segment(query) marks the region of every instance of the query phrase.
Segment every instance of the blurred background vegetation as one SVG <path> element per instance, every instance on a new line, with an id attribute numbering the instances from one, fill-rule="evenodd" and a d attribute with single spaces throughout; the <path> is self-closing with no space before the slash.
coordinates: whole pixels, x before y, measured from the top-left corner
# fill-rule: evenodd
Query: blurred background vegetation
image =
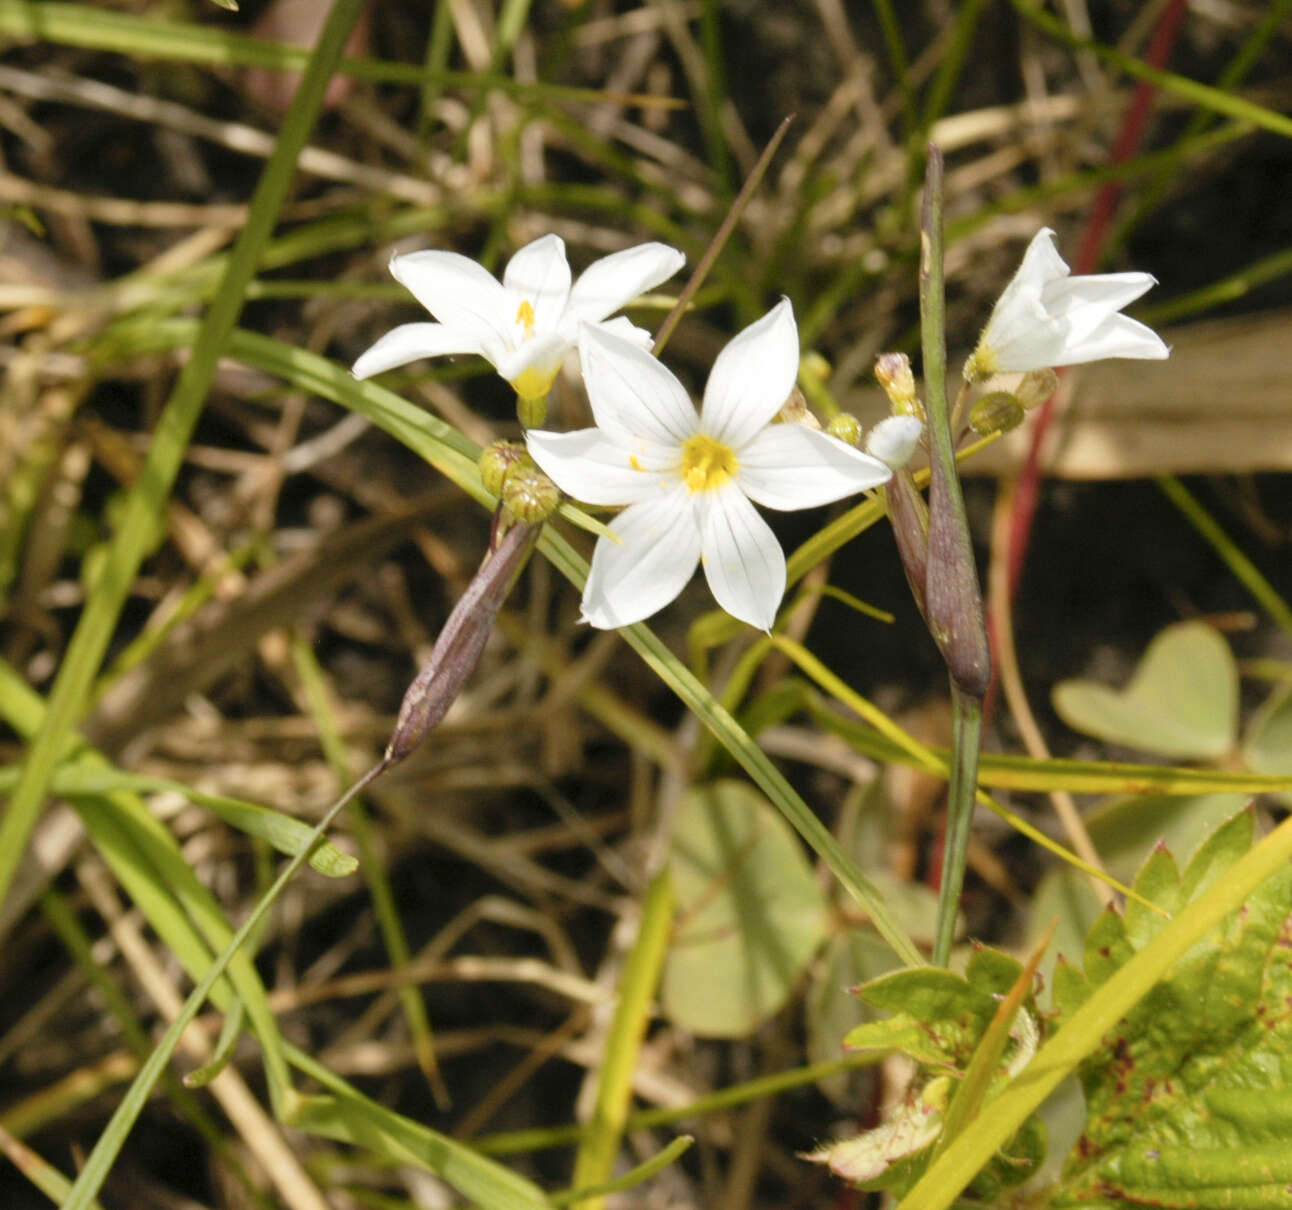
<path id="1" fill-rule="evenodd" d="M 392 251 L 450 247 L 499 270 L 514 249 L 549 230 L 564 236 L 575 271 L 607 251 L 658 238 L 699 260 L 763 146 L 789 113 L 790 133 L 664 357 L 696 389 L 728 336 L 788 294 L 821 391 L 868 421 L 881 413 L 870 370 L 878 352 L 916 349 L 917 206 L 928 139 L 948 157 L 948 333 L 967 350 L 1035 229 L 1053 225 L 1066 258 L 1088 271 L 1149 270 L 1160 283 L 1136 313 L 1175 346 L 1172 361 L 1074 374 L 1040 460 L 1046 474 L 1011 616 L 1023 689 L 1054 752 L 1086 757 L 1154 752 L 1151 741 L 1064 726 L 1049 693 L 1065 677 L 1125 680 L 1152 637 L 1178 620 L 1207 620 L 1238 658 L 1247 711 L 1290 673 L 1292 366 L 1286 354 L 1292 298 L 1292 29 L 1287 2 L 860 3 L 733 0 L 372 2 L 358 19 L 235 314 L 246 339 L 211 367 L 190 438 L 156 435 L 205 311 L 227 280 L 258 180 L 290 126 L 294 87 L 330 6 L 322 0 L 34 3 L 0 0 L 0 732 L 11 788 L 61 675 L 82 677 L 64 720 L 103 757 L 98 783 L 62 789 L 30 828 L 8 821 L 0 964 L 0 1136 L 16 1165 L 0 1168 L 0 1205 L 48 1205 L 30 1178 L 42 1156 L 71 1177 L 188 986 L 148 891 L 184 897 L 156 858 L 150 866 L 103 822 L 126 796 L 161 821 L 228 931 L 273 879 L 269 832 L 228 804 L 252 802 L 310 821 L 382 750 L 400 695 L 485 550 L 490 515 L 419 453 L 335 400 L 301 350 L 346 367 L 380 334 L 419 311 L 385 271 Z M 535 559 L 469 687 L 431 743 L 346 819 L 336 845 L 361 859 L 361 872 L 304 870 L 258 931 L 256 965 L 285 1040 L 389 1109 L 464 1141 L 527 1128 L 549 1134 L 492 1141 L 513 1169 L 553 1188 L 571 1183 L 568 1124 L 587 1118 L 610 1027 L 608 1000 L 632 943 L 642 894 L 691 777 L 728 769 L 666 688 L 617 637 L 578 626 L 576 592 Z M 624 1157 L 643 1162 L 685 1127 L 699 1140 L 689 1156 L 620 1197 L 638 1206 L 864 1205 L 797 1155 L 845 1123 L 872 1122 L 892 1077 L 803 1066 L 832 1059 L 859 1010 L 841 991 L 891 960 L 830 891 L 804 956 L 769 1001 L 740 1001 L 710 1030 L 674 992 L 629 1064 L 636 1106 L 661 1113 L 626 1136 Z M 105 1207 L 319 1206 L 444 1206 L 456 1196 L 423 1168 L 372 1140 L 351 1150 L 269 1118 L 256 1046 L 244 1040 L 229 1054 L 241 1091 L 210 1098 L 161 1083 L 102 1186 Z M 763 653 L 740 718 L 924 940 L 936 881 L 941 781 L 879 763 L 827 721 L 782 655 Z M 894 616 L 885 624 L 817 592 L 786 629 L 926 744 L 946 742 L 945 680 L 881 523 L 808 573 Z M 988 818 L 975 843 L 965 910 L 969 934 L 1008 946 L 1034 934 L 1044 863 L 1031 845 Z M 385 385 L 472 444 L 518 434 L 512 394 L 478 362 L 436 360 L 384 376 Z M 175 441 L 175 474 L 132 530 L 135 560 L 119 609 L 103 606 L 103 657 L 66 674 L 71 637 L 110 588 L 111 545 L 158 440 Z M 1034 425 L 965 465 L 983 567 L 1000 565 Z M 719 692 L 750 641 L 718 627 L 695 585 L 657 620 L 657 632 Z M 1125 878 L 1153 839 L 1105 803 L 1101 849 Z M 816 906 L 823 883 L 788 835 L 768 865 Z M 701 1098 L 790 1070 L 792 1090 L 699 1114 Z M 586 405 L 573 373 L 556 383 L 550 427 L 578 427 Z M 1237 722 L 1223 720 L 1220 748 L 1184 755 L 1239 770 Z M 828 520 L 825 513 L 773 519 L 789 551 Z M 1001 792 L 1015 809 L 1058 836 L 1044 795 Z M 997 709 L 988 747 L 1022 751 L 1014 714 Z M 672 301 L 661 295 L 631 313 L 656 328 Z M 1189 810 L 1216 819 L 1235 796 Z"/>

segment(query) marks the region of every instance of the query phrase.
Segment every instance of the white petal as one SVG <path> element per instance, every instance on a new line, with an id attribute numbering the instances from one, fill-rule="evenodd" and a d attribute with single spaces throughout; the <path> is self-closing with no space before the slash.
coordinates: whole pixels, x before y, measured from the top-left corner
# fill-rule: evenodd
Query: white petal
<path id="1" fill-rule="evenodd" d="M 710 372 L 701 412 L 703 431 L 737 451 L 775 416 L 790 395 L 797 373 L 799 357 L 798 333 L 789 299 L 783 299 L 769 313 L 734 337 L 719 354 Z"/>
<path id="2" fill-rule="evenodd" d="M 1047 310 L 1056 317 L 1071 313 L 1075 310 L 1088 308 L 1106 312 L 1120 311 L 1148 291 L 1157 281 L 1151 274 L 1140 272 L 1069 277 L 1049 283 L 1042 291 L 1042 300 Z"/>
<path id="3" fill-rule="evenodd" d="M 866 439 L 865 446 L 867 452 L 888 466 L 895 469 L 905 466 L 913 454 L 923 433 L 924 425 L 916 416 L 899 415 L 886 417 L 873 427 Z"/>
<path id="4" fill-rule="evenodd" d="M 741 489 L 756 503 L 779 510 L 791 510 L 818 506 L 887 482 L 892 473 L 888 466 L 828 435 L 793 423 L 768 425 L 739 451 L 737 481 Z"/>
<path id="5" fill-rule="evenodd" d="M 689 581 L 700 558 L 700 537 L 689 495 L 680 482 L 672 489 L 629 507 L 610 524 L 613 531 L 621 540 L 621 546 L 605 537 L 598 539 L 583 597 L 583 619 L 596 628 L 609 629 L 645 619 L 673 600 Z"/>
<path id="6" fill-rule="evenodd" d="M 512 384 L 522 398 L 533 399 L 545 397 L 571 348 L 569 342 L 556 332 L 524 341 L 515 349 L 500 356 L 496 363 L 499 375 Z"/>
<path id="7" fill-rule="evenodd" d="M 526 438 L 529 451 L 540 468 L 566 493 L 577 500 L 596 505 L 614 506 L 631 504 L 658 494 L 665 489 L 665 468 L 650 468 L 634 453 L 607 439 L 599 429 L 585 429 L 567 433 L 531 430 Z"/>
<path id="8" fill-rule="evenodd" d="M 590 321 L 602 320 L 677 273 L 685 263 L 685 256 L 679 251 L 661 243 L 652 242 L 629 248 L 602 258 L 591 265 L 581 274 L 570 295 L 569 307 L 579 318 Z"/>
<path id="9" fill-rule="evenodd" d="M 384 335 L 355 362 L 352 371 L 356 378 L 365 379 L 395 367 L 424 358 L 449 354 L 486 354 L 480 343 L 471 333 L 444 324 L 424 323 L 400 325 Z"/>
<path id="10" fill-rule="evenodd" d="M 1072 365 L 1110 358 L 1163 359 L 1169 356 L 1169 348 L 1149 327 L 1121 314 L 1113 314 L 1085 335 L 1080 343 L 1065 345 L 1061 356 L 1053 365 Z"/>
<path id="11" fill-rule="evenodd" d="M 633 449 L 639 444 L 660 447 L 678 447 L 696 433 L 699 420 L 687 393 L 674 376 L 652 354 L 596 325 L 584 324 L 580 327 L 579 350 L 585 385 L 596 422 L 613 440 Z"/>
<path id="12" fill-rule="evenodd" d="M 774 533 L 735 484 L 720 490 L 699 494 L 702 561 L 707 581 L 719 605 L 733 616 L 765 631 L 769 631 L 786 588 L 786 562 Z"/>
<path id="13" fill-rule="evenodd" d="M 1051 228 L 1041 228 L 1030 242 L 1014 279 L 1039 289 L 1047 283 L 1069 276 L 1070 268 L 1058 253 L 1054 245 L 1055 233 Z"/>
<path id="14" fill-rule="evenodd" d="M 634 324 L 625 317 L 620 316 L 612 319 L 603 321 L 596 325 L 602 329 L 647 351 L 652 349 L 654 342 L 654 337 L 649 331 Z"/>
<path id="15" fill-rule="evenodd" d="M 565 309 L 570 294 L 571 276 L 563 240 L 557 235 L 549 234 L 524 246 L 513 255 L 505 270 L 503 284 L 507 289 L 513 310 L 511 320 L 515 323 L 521 303 L 528 302 L 533 309 L 534 332 L 541 335 L 557 328 Z"/>
<path id="16" fill-rule="evenodd" d="M 1053 233 L 1045 228 L 1032 239 L 1019 269 L 996 304 L 973 359 L 982 363 L 965 371 L 1021 372 L 1115 357 L 1161 358 L 1169 354 L 1166 347 L 1150 329 L 1117 313 L 1155 283 L 1150 274 L 1137 273 L 1073 276 L 1053 247 Z"/>
<path id="17" fill-rule="evenodd" d="M 416 252 L 392 258 L 390 269 L 393 276 L 405 286 L 432 315 L 446 325 L 472 334 L 484 345 L 506 339 L 509 318 L 506 314 L 506 293 L 498 281 L 475 261 L 454 252 L 433 250 Z"/>

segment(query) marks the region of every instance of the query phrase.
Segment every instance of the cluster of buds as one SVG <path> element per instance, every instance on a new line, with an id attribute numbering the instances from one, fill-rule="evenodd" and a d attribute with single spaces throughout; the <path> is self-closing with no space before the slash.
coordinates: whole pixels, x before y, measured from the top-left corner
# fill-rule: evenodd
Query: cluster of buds
<path id="1" fill-rule="evenodd" d="M 825 419 L 824 425 L 810 409 L 802 391 L 796 386 L 777 420 L 806 424 L 851 447 L 861 449 L 891 468 L 903 466 L 911 456 L 923 430 L 923 410 L 914 398 L 914 381 L 909 368 L 909 360 L 899 354 L 889 355 L 905 361 L 909 392 L 906 405 L 900 410 L 894 406 L 895 415 L 878 423 L 867 436 L 857 417 L 840 409 L 825 383 L 832 370 L 826 359 L 816 352 L 809 352 L 800 363 L 800 376 Z M 909 406 L 909 401 L 914 401 L 914 408 Z"/>
<path id="2" fill-rule="evenodd" d="M 552 480 L 537 467 L 525 447 L 518 443 L 500 440 L 486 447 L 478 461 L 483 485 L 490 493 L 499 498 L 505 518 L 512 523 L 538 524 L 550 517 L 560 504 L 561 493 Z"/>

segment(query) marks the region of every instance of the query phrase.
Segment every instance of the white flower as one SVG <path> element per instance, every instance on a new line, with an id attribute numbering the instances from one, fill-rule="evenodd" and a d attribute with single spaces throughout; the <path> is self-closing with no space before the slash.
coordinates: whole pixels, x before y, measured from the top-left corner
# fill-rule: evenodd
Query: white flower
<path id="1" fill-rule="evenodd" d="M 789 300 L 737 335 L 722 351 L 712 367 L 699 414 L 679 381 L 652 355 L 601 328 L 585 325 L 578 340 L 583 376 L 597 427 L 563 434 L 531 430 L 528 449 L 540 467 L 569 495 L 594 505 L 627 505 L 611 525 L 621 544 L 603 536 L 597 542 L 583 598 L 583 619 L 599 629 L 623 626 L 652 615 L 679 594 L 701 561 L 714 598 L 730 614 L 766 631 L 771 626 L 786 585 L 786 561 L 775 535 L 750 502 L 784 510 L 817 506 L 886 482 L 893 473 L 882 462 L 818 431 L 793 423 L 771 424 L 794 385 L 799 359 L 798 334 Z"/>
<path id="2" fill-rule="evenodd" d="M 1046 227 L 1033 238 L 1017 271 L 996 304 L 975 351 L 964 365 L 964 378 L 975 383 L 1001 372 L 1022 372 L 1112 358 L 1160 359 L 1168 356 L 1169 349 L 1149 327 L 1118 313 L 1156 283 L 1150 274 L 1134 272 L 1074 277 L 1053 246 L 1054 232 Z"/>
<path id="3" fill-rule="evenodd" d="M 919 418 L 911 415 L 892 415 L 878 422 L 869 433 L 865 442 L 866 451 L 894 470 L 906 465 L 912 456 L 923 434 L 924 424 Z"/>
<path id="4" fill-rule="evenodd" d="M 488 360 L 525 400 L 543 397 L 577 339 L 580 322 L 597 323 L 676 273 L 686 261 L 682 253 L 661 243 L 646 243 L 606 256 L 588 267 L 573 286 L 562 238 L 549 234 L 519 249 L 508 263 L 501 284 L 478 263 L 450 251 L 420 251 L 391 258 L 390 271 L 439 322 L 402 324 L 382 337 L 353 365 L 355 377 L 365 378 L 421 358 L 449 354 L 479 354 Z M 606 326 L 649 344 L 649 336 L 621 317 Z"/>

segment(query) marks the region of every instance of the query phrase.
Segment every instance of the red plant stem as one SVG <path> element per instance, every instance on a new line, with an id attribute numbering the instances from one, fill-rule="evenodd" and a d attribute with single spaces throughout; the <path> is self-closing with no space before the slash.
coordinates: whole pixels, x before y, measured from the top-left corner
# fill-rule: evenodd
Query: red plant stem
<path id="1" fill-rule="evenodd" d="M 1039 410 L 1033 425 L 1031 443 L 1016 489 L 1008 549 L 1010 595 L 1016 593 L 1027 552 L 1039 497 L 1040 478 L 1040 453 L 1054 410 L 1053 396 Z M 1088 273 L 1096 266 L 1124 186 L 1120 181 L 1108 181 L 1100 188 L 1094 200 L 1074 267 L 1076 274 Z M 1109 159 L 1110 163 L 1121 163 L 1133 156 L 1138 149 L 1157 90 L 1149 82 L 1140 82 L 1134 90 Z M 1164 66 L 1176 41 L 1187 7 L 1186 0 L 1170 0 L 1156 26 L 1146 54 L 1146 62 L 1157 69 Z"/>

